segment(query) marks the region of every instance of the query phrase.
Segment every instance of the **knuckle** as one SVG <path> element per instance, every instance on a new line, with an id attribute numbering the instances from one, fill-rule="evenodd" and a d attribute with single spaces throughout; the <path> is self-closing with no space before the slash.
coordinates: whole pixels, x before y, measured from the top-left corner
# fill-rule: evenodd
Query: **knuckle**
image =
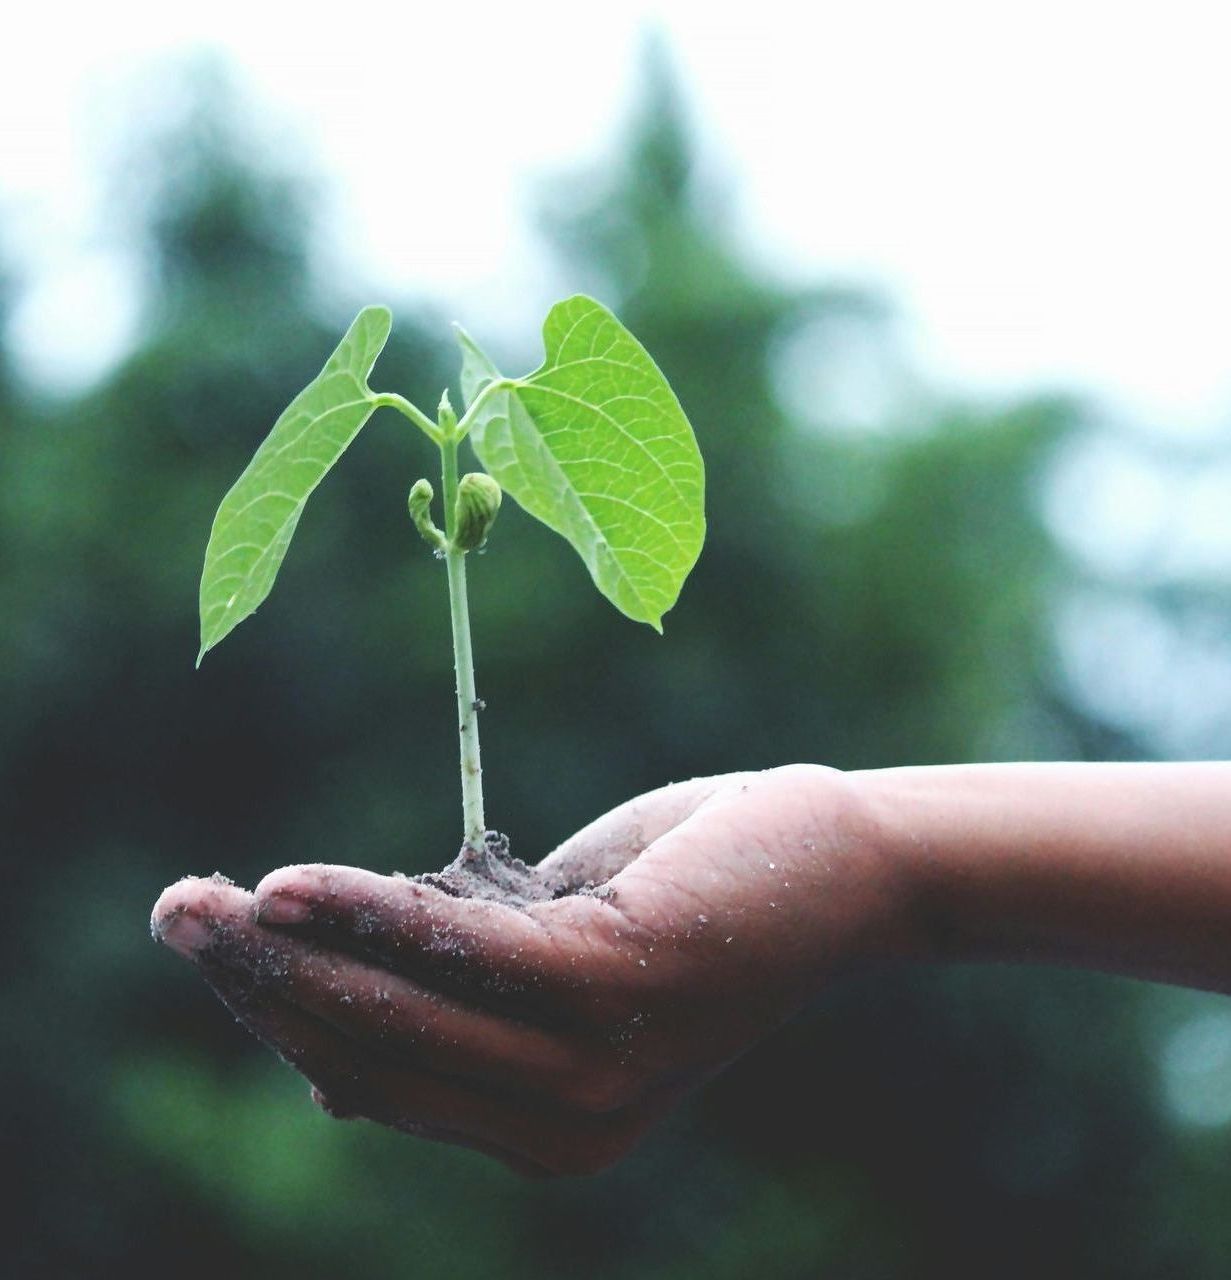
<path id="1" fill-rule="evenodd" d="M 311 1089 L 311 1099 L 321 1111 L 331 1118 L 339 1120 L 347 1120 L 356 1118 L 357 1112 L 343 1103 L 339 1095 L 333 1093 L 327 1094 L 314 1084 Z"/>
<path id="2" fill-rule="evenodd" d="M 612 1112 L 624 1107 L 636 1094 L 636 1082 L 631 1071 L 624 1067 L 613 1066 L 587 1069 L 576 1073 L 568 1079 L 563 1090 L 564 1099 L 571 1107 L 588 1113 L 601 1114 Z"/>
<path id="3" fill-rule="evenodd" d="M 635 1144 L 636 1136 L 628 1132 L 625 1126 L 603 1127 L 575 1133 L 559 1147 L 550 1163 L 551 1168 L 567 1176 L 593 1176 L 606 1170 L 623 1158 Z"/>
<path id="4" fill-rule="evenodd" d="M 271 896 L 284 893 L 317 894 L 326 891 L 329 886 L 328 869 L 322 864 L 293 864 L 276 869 L 265 876 L 256 887 L 254 894 L 259 901 Z"/>

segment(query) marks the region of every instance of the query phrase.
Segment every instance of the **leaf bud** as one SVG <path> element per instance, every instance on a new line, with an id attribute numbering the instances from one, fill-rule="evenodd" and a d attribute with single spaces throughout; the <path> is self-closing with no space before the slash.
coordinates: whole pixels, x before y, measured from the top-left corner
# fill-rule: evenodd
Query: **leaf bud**
<path id="1" fill-rule="evenodd" d="M 445 537 L 434 524 L 431 517 L 430 507 L 434 494 L 431 484 L 425 479 L 420 478 L 413 486 L 408 496 L 408 509 L 416 528 L 424 540 L 437 552 L 442 552 L 446 545 Z"/>
<path id="2" fill-rule="evenodd" d="M 458 485 L 455 515 L 454 545 L 464 551 L 478 549 L 484 544 L 500 507 L 502 492 L 498 484 L 487 474 L 479 472 L 464 474 Z"/>
<path id="3" fill-rule="evenodd" d="M 457 416 L 452 407 L 447 387 L 443 393 L 438 406 L 437 415 L 438 424 L 446 436 L 450 435 L 457 426 Z"/>

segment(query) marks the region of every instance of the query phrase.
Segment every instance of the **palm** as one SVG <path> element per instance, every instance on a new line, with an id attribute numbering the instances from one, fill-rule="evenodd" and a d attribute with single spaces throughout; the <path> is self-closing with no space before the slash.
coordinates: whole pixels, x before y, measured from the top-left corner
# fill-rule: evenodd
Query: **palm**
<path id="1" fill-rule="evenodd" d="M 289 867 L 270 874 L 253 895 L 214 881 L 185 881 L 166 892 L 155 911 L 155 928 L 172 940 L 186 920 L 205 928 L 192 949 L 208 980 L 242 1020 L 305 1073 L 332 1109 L 487 1150 L 526 1172 L 584 1171 L 612 1162 L 689 1087 L 786 1018 L 855 946 L 877 886 L 851 852 L 840 774 L 778 769 L 762 775 L 729 775 L 664 789 L 624 804 L 576 835 L 540 865 L 575 891 L 522 909 L 447 895 L 428 885 L 345 867 Z"/>

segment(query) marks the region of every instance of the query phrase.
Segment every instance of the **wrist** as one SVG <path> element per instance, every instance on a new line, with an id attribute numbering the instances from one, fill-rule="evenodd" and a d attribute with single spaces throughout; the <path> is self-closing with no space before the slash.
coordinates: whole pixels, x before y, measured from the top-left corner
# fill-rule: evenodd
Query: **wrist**
<path id="1" fill-rule="evenodd" d="M 810 916 L 805 933 L 813 942 L 812 969 L 820 980 L 839 970 L 892 959 L 923 959 L 935 951 L 924 925 L 928 914 L 919 908 L 924 891 L 916 845 L 906 837 L 902 811 L 892 789 L 876 771 L 845 772 L 818 765 L 790 765 L 766 772 L 768 781 L 782 780 L 786 792 L 797 799 L 783 844 L 787 865 L 794 855 L 801 879 L 809 885 Z"/>
<path id="2" fill-rule="evenodd" d="M 851 795 L 852 829 L 859 832 L 865 856 L 876 863 L 883 887 L 879 957 L 922 961 L 960 959 L 963 949 L 955 898 L 945 893 L 945 824 L 952 821 L 944 793 L 931 785 L 925 770 L 901 769 L 855 770 L 844 775 Z"/>

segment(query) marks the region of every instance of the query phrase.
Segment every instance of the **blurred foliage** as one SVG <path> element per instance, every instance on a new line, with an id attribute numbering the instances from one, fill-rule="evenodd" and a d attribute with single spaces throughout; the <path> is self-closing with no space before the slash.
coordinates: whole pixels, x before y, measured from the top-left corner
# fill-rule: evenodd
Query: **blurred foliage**
<path id="1" fill-rule="evenodd" d="M 139 209 L 149 286 L 140 344 L 103 384 L 72 400 L 28 399 L 0 355 L 0 823 L 5 851 L 3 995 L 8 1275 L 132 1276 L 162 1272 L 280 1276 L 620 1277 L 1225 1276 L 1231 1268 L 1227 1130 L 1178 1128 L 1160 1104 L 1153 1054 L 1170 1016 L 1163 992 L 1089 975 L 1033 972 L 883 972 L 850 981 L 731 1070 L 624 1166 L 595 1180 L 525 1186 L 479 1158 L 324 1119 L 291 1073 L 264 1056 L 177 961 L 149 945 L 144 921 L 160 886 L 186 872 L 221 869 L 248 884 L 280 862 L 320 858 L 416 872 L 445 862 L 459 839 L 445 583 L 405 519 L 405 492 L 427 455 L 395 415 L 380 415 L 314 501 L 269 606 L 194 674 L 196 578 L 214 506 L 290 395 L 314 373 L 351 316 L 321 304 L 313 287 L 313 186 L 262 153 L 238 104 L 214 83 L 176 128 L 143 150 Z M 797 287 L 759 274 L 734 247 L 720 190 L 696 177 L 684 107 L 659 54 L 624 149 L 593 172 L 550 186 L 542 223 L 571 281 L 613 304 L 664 367 L 696 426 L 708 461 L 710 542 L 662 639 L 624 622 L 597 596 L 566 546 L 512 509 L 472 577 L 490 814 L 531 858 L 613 803 L 672 778 L 807 759 L 849 767 L 967 759 L 1133 754 L 1139 747 L 1076 703 L 1051 651 L 1054 604 L 1075 573 L 1041 524 L 1039 489 L 1055 448 L 1086 429 L 1076 406 L 1049 398 L 990 408 L 923 395 L 871 432 L 829 429 L 823 395 L 805 424 L 780 395 L 783 344 L 810 333 L 818 372 L 851 325 L 888 345 L 883 306 L 853 290 Z M 432 405 L 458 367 L 442 317 L 404 304 L 374 381 Z"/>

